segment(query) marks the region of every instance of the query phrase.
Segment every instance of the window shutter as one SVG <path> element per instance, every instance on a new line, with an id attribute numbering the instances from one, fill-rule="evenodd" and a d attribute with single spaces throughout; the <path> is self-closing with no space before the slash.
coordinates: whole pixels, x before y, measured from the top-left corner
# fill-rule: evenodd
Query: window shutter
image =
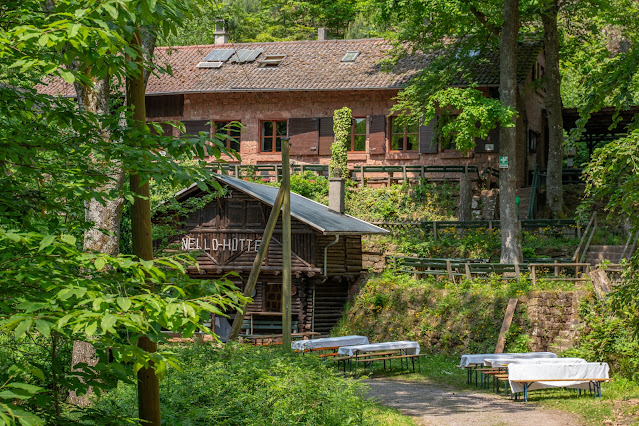
<path id="1" fill-rule="evenodd" d="M 183 138 L 187 135 L 194 136 L 198 136 L 200 132 L 204 132 L 210 135 L 210 131 L 211 131 L 210 127 L 209 120 L 194 120 L 190 121 L 183 121 L 185 128 L 185 134 L 182 135 Z"/>
<path id="2" fill-rule="evenodd" d="M 333 117 L 323 117 L 319 119 L 319 144 L 318 155 L 331 155 L 331 151 L 330 148 L 332 144 L 334 139 L 333 124 Z"/>
<path id="3" fill-rule="evenodd" d="M 386 136 L 386 117 L 383 115 L 376 115 L 374 116 L 369 116 L 369 132 L 368 136 L 369 142 L 369 149 L 371 154 L 376 155 L 385 154 Z"/>
<path id="4" fill-rule="evenodd" d="M 419 129 L 419 153 L 438 153 L 437 139 L 435 135 L 435 131 L 436 119 L 432 119 L 427 125 L 421 125 Z"/>
<path id="5" fill-rule="evenodd" d="M 150 118 L 169 117 L 179 117 L 183 115 L 184 105 L 184 94 L 178 95 L 145 96 L 146 115 Z"/>
<path id="6" fill-rule="evenodd" d="M 498 125 L 496 128 L 489 131 L 487 138 L 483 139 L 477 137 L 475 140 L 476 145 L 474 151 L 477 152 L 499 152 L 499 138 L 500 128 Z M 494 145 L 492 150 L 486 150 L 486 144 L 492 144 Z"/>
<path id="7" fill-rule="evenodd" d="M 314 146 L 317 150 L 318 134 L 318 118 L 290 118 L 288 125 L 291 148 L 291 155 L 308 154 Z"/>

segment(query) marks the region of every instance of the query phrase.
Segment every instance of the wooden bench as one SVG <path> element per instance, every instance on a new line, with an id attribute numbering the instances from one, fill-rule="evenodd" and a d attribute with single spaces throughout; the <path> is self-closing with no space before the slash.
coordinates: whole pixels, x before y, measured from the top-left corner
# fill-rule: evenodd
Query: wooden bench
<path id="1" fill-rule="evenodd" d="M 283 336 L 282 334 L 256 335 L 251 335 L 245 334 L 240 336 L 240 338 L 247 341 L 255 346 L 261 346 L 280 345 L 282 344 L 281 340 Z M 321 333 L 317 332 L 301 332 L 299 333 L 292 333 L 291 336 L 293 340 L 302 339 L 306 337 L 318 336 Z"/>
<path id="2" fill-rule="evenodd" d="M 525 380 L 509 380 L 517 383 L 522 383 L 524 386 L 524 401 L 527 402 L 528 388 L 533 384 L 537 382 L 588 382 L 593 385 L 592 390 L 595 398 L 601 397 L 601 382 L 610 382 L 614 379 L 606 378 L 562 378 L 560 379 L 547 379 Z M 517 393 L 514 396 L 517 401 Z"/>
<path id="3" fill-rule="evenodd" d="M 396 360 L 399 359 L 403 370 L 403 360 L 406 360 L 406 368 L 409 372 L 409 366 L 408 361 L 412 361 L 412 368 L 415 373 L 415 360 L 417 360 L 418 366 L 418 371 L 421 371 L 419 360 L 420 357 L 425 356 L 425 354 L 405 354 L 402 349 L 398 349 L 382 352 L 378 351 L 357 353 L 352 356 L 347 356 L 335 358 L 338 364 L 338 369 L 341 362 L 344 366 L 344 373 L 346 370 L 346 361 L 349 365 L 349 371 L 352 371 L 353 362 L 355 367 L 355 374 L 357 374 L 357 363 L 364 363 L 369 369 L 369 374 L 372 375 L 373 369 L 373 362 L 379 361 L 383 362 L 384 370 L 386 370 L 386 361 L 389 361 L 389 368 L 392 368 L 392 360 Z"/>

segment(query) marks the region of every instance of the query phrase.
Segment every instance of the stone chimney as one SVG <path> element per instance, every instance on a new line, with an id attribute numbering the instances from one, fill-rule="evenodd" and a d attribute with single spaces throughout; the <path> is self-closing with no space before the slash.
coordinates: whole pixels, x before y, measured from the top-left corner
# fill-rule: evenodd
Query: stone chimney
<path id="1" fill-rule="evenodd" d="M 215 22 L 215 30 L 213 34 L 214 34 L 215 38 L 215 44 L 224 44 L 228 43 L 228 34 L 226 33 L 225 24 L 225 20 L 223 19 L 217 19 Z"/>
<path id="2" fill-rule="evenodd" d="M 317 40 L 323 41 L 327 40 L 327 29 L 325 28 L 318 28 L 318 31 Z"/>
<path id="3" fill-rule="evenodd" d="M 343 178 L 329 178 L 329 203 L 328 207 L 332 210 L 344 215 L 345 207 L 345 184 Z"/>

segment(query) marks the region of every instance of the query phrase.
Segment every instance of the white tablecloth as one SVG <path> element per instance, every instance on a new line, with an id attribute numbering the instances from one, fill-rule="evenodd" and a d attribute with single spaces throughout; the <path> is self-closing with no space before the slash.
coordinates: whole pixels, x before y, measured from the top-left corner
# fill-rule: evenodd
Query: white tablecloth
<path id="1" fill-rule="evenodd" d="M 412 355 L 416 355 L 420 353 L 420 347 L 418 342 L 410 341 L 396 341 L 394 342 L 389 342 L 359 345 L 339 347 L 338 351 L 339 355 L 352 356 L 357 352 L 361 352 L 384 351 L 400 349 L 405 350 L 406 354 Z"/>
<path id="2" fill-rule="evenodd" d="M 320 348 L 336 347 L 367 344 L 370 342 L 366 336 L 350 335 L 352 336 L 345 336 L 324 338 L 305 340 L 300 340 L 292 342 L 291 347 L 295 350 L 322 349 Z"/>
<path id="3" fill-rule="evenodd" d="M 555 358 L 558 356 L 556 354 L 549 352 L 531 352 L 529 353 L 522 353 L 480 354 L 472 354 L 462 355 L 460 363 L 460 367 L 467 367 L 474 364 L 483 364 L 485 359 L 489 358 L 494 359 L 503 359 L 526 358 Z"/>
<path id="4" fill-rule="evenodd" d="M 605 379 L 609 378 L 609 367 L 607 363 L 598 363 L 545 364 L 510 364 L 508 368 L 509 380 L 512 392 L 523 392 L 525 383 L 517 382 L 513 380 L 521 380 L 529 382 L 533 382 L 528 390 L 557 387 L 566 387 L 589 390 L 591 384 L 587 381 L 572 381 L 568 379 Z M 536 381 L 544 379 L 567 379 L 559 381 Z"/>
<path id="5" fill-rule="evenodd" d="M 556 364 L 579 363 L 586 363 L 587 361 L 582 358 L 523 358 L 501 359 L 486 358 L 484 361 L 484 366 L 495 367 L 503 367 L 507 366 L 511 364 Z"/>

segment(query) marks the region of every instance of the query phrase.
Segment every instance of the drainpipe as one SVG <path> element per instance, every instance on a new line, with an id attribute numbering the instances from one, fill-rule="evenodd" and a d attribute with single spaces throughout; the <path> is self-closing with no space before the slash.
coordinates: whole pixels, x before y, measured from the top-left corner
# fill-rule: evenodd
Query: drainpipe
<path id="1" fill-rule="evenodd" d="M 334 241 L 326 245 L 324 249 L 324 262 L 323 273 L 325 277 L 323 281 L 324 283 L 327 279 L 327 256 L 328 248 L 338 243 L 340 236 L 339 234 L 336 234 L 335 239 Z"/>

